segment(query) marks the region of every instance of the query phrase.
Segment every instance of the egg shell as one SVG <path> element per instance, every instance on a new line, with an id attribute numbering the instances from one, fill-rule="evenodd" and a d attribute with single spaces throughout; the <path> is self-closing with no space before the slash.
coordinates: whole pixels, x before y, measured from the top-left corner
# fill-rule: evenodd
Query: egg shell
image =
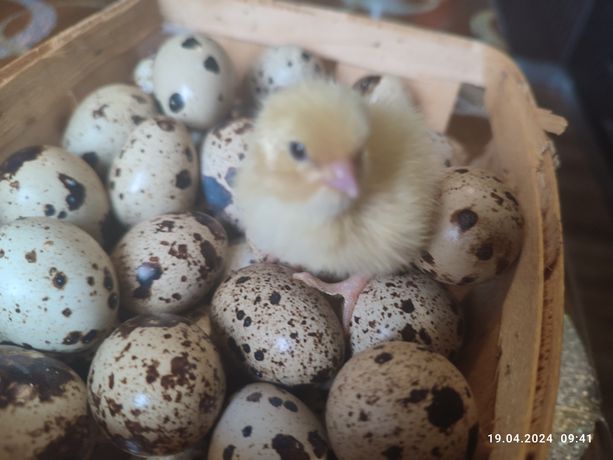
<path id="1" fill-rule="evenodd" d="M 92 237 L 74 225 L 47 218 L 25 218 L 0 227 L 0 278 L 4 285 L 0 292 L 0 329 L 4 337 L 11 342 L 45 351 L 66 352 L 79 352 L 94 346 L 101 341 L 112 328 L 116 319 L 119 301 L 117 280 L 114 268 L 109 257 Z"/>
<path id="2" fill-rule="evenodd" d="M 171 118 L 157 117 L 142 122 L 132 131 L 119 155 L 115 157 L 110 170 L 108 180 L 110 197 L 114 213 L 122 224 L 130 226 L 163 214 L 190 210 L 194 206 L 199 183 L 199 163 L 189 133 L 184 126 Z"/>
<path id="3" fill-rule="evenodd" d="M 460 309 L 441 286 L 426 275 L 416 272 L 394 275 L 380 276 L 370 280 L 358 298 L 353 313 L 349 332 L 352 353 L 356 354 L 382 342 L 401 340 L 418 343 L 447 357 L 454 356 L 461 346 L 464 332 L 464 319 Z"/>
<path id="4" fill-rule="evenodd" d="M 183 122 L 193 129 L 209 129 L 227 115 L 233 105 L 236 81 L 235 71 L 230 58 L 220 45 L 213 40 L 201 35 L 179 35 L 167 39 L 158 50 L 154 64 L 154 93 L 166 114 Z"/>
<path id="5" fill-rule="evenodd" d="M 38 145 L 21 149 L 8 156 L 0 166 L 0 200 L 3 204 L 0 208 L 0 225 L 25 217 L 47 217 L 64 220 L 78 226 L 90 234 L 101 244 L 105 243 L 105 237 L 108 233 L 110 206 L 104 185 L 89 165 L 59 147 Z"/>
<path id="6" fill-rule="evenodd" d="M 168 214 L 137 224 L 122 238 L 112 253 L 112 259 L 118 274 L 122 296 L 122 308 L 135 313 L 178 313 L 196 305 L 208 292 L 217 280 L 223 268 L 223 261 L 227 247 L 227 237 L 224 229 L 215 219 L 203 213 L 195 212 Z"/>
<path id="7" fill-rule="evenodd" d="M 342 364 L 344 357 L 344 342 L 341 324 L 327 301 L 320 292 L 292 278 L 292 271 L 286 267 L 272 264 L 255 264 L 237 271 L 228 276 L 216 291 L 211 304 L 211 319 L 214 330 L 220 339 L 220 345 L 226 348 L 240 366 L 258 379 L 289 386 L 304 384 L 324 384 L 334 376 Z"/>
<path id="8" fill-rule="evenodd" d="M 99 173 L 101 177 L 105 177 L 113 159 L 121 150 L 132 129 L 145 119 L 154 116 L 156 112 L 155 103 L 151 97 L 135 86 L 120 83 L 108 85 L 98 88 L 81 101 L 71 116 L 63 136 L 62 146 L 68 151 L 81 157 L 93 167 Z"/>
<path id="9" fill-rule="evenodd" d="M 201 166 L 202 186 L 207 208 L 221 221 L 242 229 L 239 212 L 234 201 L 234 194 L 233 190 L 238 169 L 243 160 L 247 157 L 249 138 L 253 131 L 253 121 L 248 118 L 238 118 L 217 126 L 208 133 L 202 145 L 201 152 Z"/>
<path id="10" fill-rule="evenodd" d="M 292 460 L 325 459 L 330 454 L 324 429 L 318 419 L 303 402 L 285 390 L 267 383 L 254 383 L 246 386 L 232 397 L 213 433 L 208 454 L 209 459 L 247 459 L 269 460 L 283 459 Z"/>
<path id="11" fill-rule="evenodd" d="M 485 281 L 500 274 L 515 261 L 521 250 L 524 223 L 519 204 L 511 190 L 491 173 L 474 168 L 453 168 L 448 171 L 442 185 L 439 215 L 431 240 L 417 261 L 417 266 L 440 282 L 457 285 L 468 285 Z"/>
<path id="12" fill-rule="evenodd" d="M 248 73 L 247 78 L 249 92 L 254 100 L 262 101 L 268 95 L 283 88 L 294 85 L 302 81 L 315 78 L 325 78 L 325 67 L 323 61 L 312 53 L 300 47 L 291 45 L 267 48 L 260 56 Z"/>
<path id="13" fill-rule="evenodd" d="M 476 405 L 468 385 L 461 373 L 442 356 L 414 343 L 404 342 L 387 342 L 355 355 L 341 370 L 331 387 L 326 410 L 326 423 L 330 443 L 339 460 L 413 459 L 420 458 L 471 459 L 474 453 L 479 431 Z"/>
<path id="14" fill-rule="evenodd" d="M 35 351 L 8 346 L 0 346 L 0 434 L 0 458 L 10 460 L 86 458 L 86 453 L 91 444 L 91 425 L 87 410 L 87 393 L 85 384 L 76 373 L 63 363 Z"/>
<path id="15" fill-rule="evenodd" d="M 213 425 L 221 409 L 225 393 L 225 377 L 217 350 L 206 334 L 188 320 L 174 315 L 141 315 L 126 321 L 107 338 L 99 348 L 93 361 L 88 378 L 88 400 L 94 419 L 115 445 L 124 451 L 137 455 L 167 455 L 179 453 L 199 441 Z"/>
<path id="16" fill-rule="evenodd" d="M 155 57 L 155 55 L 151 55 L 140 60 L 135 67 L 133 73 L 133 80 L 136 84 L 144 93 L 148 94 L 152 94 L 154 90 L 153 77 L 153 72 Z"/>

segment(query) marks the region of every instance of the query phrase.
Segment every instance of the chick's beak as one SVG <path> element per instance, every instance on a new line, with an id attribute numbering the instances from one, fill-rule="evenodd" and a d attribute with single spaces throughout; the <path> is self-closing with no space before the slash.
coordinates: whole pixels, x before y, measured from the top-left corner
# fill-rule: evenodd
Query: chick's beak
<path id="1" fill-rule="evenodd" d="M 329 186 L 345 194 L 351 198 L 357 198 L 359 191 L 359 187 L 357 179 L 358 170 L 356 161 L 352 159 L 346 159 L 329 164 L 326 168 L 325 183 Z"/>

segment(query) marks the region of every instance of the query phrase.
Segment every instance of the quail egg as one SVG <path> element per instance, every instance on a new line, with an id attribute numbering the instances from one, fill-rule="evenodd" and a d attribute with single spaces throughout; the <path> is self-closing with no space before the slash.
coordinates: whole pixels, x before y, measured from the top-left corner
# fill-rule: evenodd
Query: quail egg
<path id="1" fill-rule="evenodd" d="M 233 189 L 238 168 L 248 154 L 248 138 L 253 130 L 252 120 L 247 118 L 238 118 L 217 126 L 208 133 L 202 145 L 201 154 L 202 185 L 207 208 L 220 220 L 241 229 L 240 214 L 234 201 Z"/>
<path id="2" fill-rule="evenodd" d="M 332 385 L 326 407 L 326 424 L 331 447 L 340 460 L 408 459 L 419 458 L 471 459 L 474 453 L 479 433 L 476 405 L 470 389 L 462 374 L 442 356 L 414 343 L 404 342 L 387 342 L 355 355 L 341 370 Z"/>
<path id="3" fill-rule="evenodd" d="M 86 454 L 91 445 L 91 426 L 87 411 L 87 393 L 85 384 L 74 371 L 61 362 L 35 351 L 9 346 L 0 346 L 0 434 L 0 458 L 10 460 L 86 458 Z"/>
<path id="4" fill-rule="evenodd" d="M 302 460 L 331 458 L 324 429 L 317 418 L 304 403 L 287 391 L 267 383 L 254 383 L 246 386 L 232 397 L 213 433 L 208 454 L 209 459 L 274 459 Z"/>
<path id="5" fill-rule="evenodd" d="M 417 266 L 440 282 L 457 285 L 468 285 L 488 280 L 501 273 L 516 260 L 521 250 L 524 224 L 518 201 L 510 189 L 494 176 L 486 171 L 473 168 L 453 168 L 448 171 L 442 185 L 439 216 L 434 229 L 433 236 L 417 262 Z"/>
<path id="6" fill-rule="evenodd" d="M 199 328 L 186 319 L 171 315 L 141 315 L 124 322 L 100 346 L 93 360 L 88 378 L 88 400 L 94 419 L 115 445 L 126 452 L 143 456 L 176 454 L 198 442 L 213 425 L 222 407 L 225 391 L 225 377 L 218 352 L 208 336 Z"/>
<path id="7" fill-rule="evenodd" d="M 154 64 L 154 93 L 166 114 L 183 122 L 191 128 L 200 129 L 207 129 L 213 126 L 228 114 L 233 104 L 236 80 L 234 67 L 228 55 L 214 40 L 201 35 L 179 35 L 167 39 L 161 46 L 157 53 Z"/>
<path id="8" fill-rule="evenodd" d="M 292 271 L 284 266 L 270 264 L 254 264 L 230 274 L 216 291 L 211 304 L 211 319 L 214 330 L 220 336 L 220 344 L 225 347 L 241 366 L 258 379 L 290 386 L 304 384 L 324 384 L 333 377 L 342 364 L 344 357 L 344 343 L 342 327 L 331 307 L 321 293 L 292 278 Z"/>
<path id="9" fill-rule="evenodd" d="M 112 258 L 118 274 L 122 299 L 122 308 L 135 313 L 178 313 L 196 305 L 207 294 L 221 273 L 227 245 L 227 237 L 224 229 L 215 219 L 203 213 L 194 212 L 161 215 L 154 219 L 142 222 L 133 227 L 119 242 L 112 253 Z"/>
<path id="10" fill-rule="evenodd" d="M 4 203 L 0 208 L 0 225 L 25 217 L 45 216 L 56 219 L 62 219 L 78 226 L 94 237 L 98 242 L 103 243 L 108 233 L 110 205 L 104 186 L 97 175 L 87 164 L 60 148 L 49 146 L 31 146 L 12 153 L 0 166 L 0 202 Z"/>
<path id="11" fill-rule="evenodd" d="M 119 155 L 113 161 L 109 175 L 109 192 L 114 213 L 122 224 L 131 226 L 137 223 L 163 214 L 190 210 L 195 204 L 198 185 L 199 171 L 198 160 L 187 129 L 182 124 L 164 116 L 145 120 L 132 131 Z"/>
<path id="12" fill-rule="evenodd" d="M 24 218 L 0 227 L 0 278 L 4 286 L 0 291 L 0 334 L 13 343 L 46 351 L 63 352 L 81 352 L 98 344 L 112 328 L 116 319 L 118 303 L 117 280 L 113 266 L 109 257 L 92 237 L 74 225 L 47 218 Z"/>
<path id="13" fill-rule="evenodd" d="M 114 157 L 119 153 L 132 129 L 145 119 L 156 115 L 156 109 L 153 99 L 142 91 L 138 87 L 124 84 L 111 84 L 97 89 L 88 95 L 77 107 L 70 118 L 63 137 L 63 147 L 71 153 L 80 156 L 94 168 L 102 177 L 106 177 L 107 172 Z"/>
<path id="14" fill-rule="evenodd" d="M 349 335 L 352 353 L 355 354 L 380 343 L 395 340 L 403 340 L 420 344 L 447 357 L 454 355 L 459 349 L 462 343 L 464 328 L 463 316 L 459 308 L 440 285 L 426 275 L 416 272 L 411 272 L 403 274 L 377 277 L 370 280 L 358 298 L 352 315 Z"/>
<path id="15" fill-rule="evenodd" d="M 139 61 L 134 69 L 133 74 L 133 80 L 136 84 L 143 92 L 148 94 L 152 94 L 154 90 L 153 81 L 153 72 L 155 57 L 155 55 L 151 55 L 144 58 Z"/>

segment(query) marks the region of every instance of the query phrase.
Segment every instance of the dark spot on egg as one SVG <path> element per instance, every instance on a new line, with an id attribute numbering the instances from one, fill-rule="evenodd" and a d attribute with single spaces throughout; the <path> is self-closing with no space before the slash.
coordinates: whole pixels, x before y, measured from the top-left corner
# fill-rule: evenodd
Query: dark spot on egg
<path id="1" fill-rule="evenodd" d="M 248 425 L 242 428 L 241 432 L 243 436 L 244 437 L 250 437 L 252 432 L 252 426 Z"/>
<path id="2" fill-rule="evenodd" d="M 140 125 L 145 119 L 144 117 L 137 115 L 132 115 L 131 118 L 132 122 L 136 125 Z"/>
<path id="3" fill-rule="evenodd" d="M 218 182 L 216 178 L 209 176 L 204 176 L 202 184 L 206 203 L 208 208 L 215 213 L 218 213 L 222 211 L 228 206 L 233 203 L 233 198 L 230 192 Z"/>
<path id="4" fill-rule="evenodd" d="M 245 316 L 245 312 L 242 310 L 237 310 L 236 313 L 236 317 L 238 321 L 242 320 Z"/>
<path id="5" fill-rule="evenodd" d="M 85 187 L 80 183 L 73 178 L 65 174 L 59 173 L 58 176 L 59 179 L 62 183 L 69 193 L 66 197 L 65 200 L 68 206 L 69 210 L 73 211 L 79 209 L 85 200 L 86 192 Z"/>
<path id="6" fill-rule="evenodd" d="M 456 169 L 455 168 L 454 173 L 462 174 L 466 174 L 465 173 L 469 172 L 469 170 L 465 168 L 459 168 L 461 169 Z"/>
<path id="7" fill-rule="evenodd" d="M 279 456 L 281 460 L 309 460 L 309 455 L 304 449 L 304 445 L 291 435 L 277 434 L 272 441 L 272 446 Z"/>
<path id="8" fill-rule="evenodd" d="M 243 323 L 243 327 L 248 327 L 252 324 L 252 320 L 251 317 L 247 316 L 244 320 Z"/>
<path id="9" fill-rule="evenodd" d="M 254 392 L 247 396 L 246 400 L 250 402 L 259 402 L 260 398 L 261 400 L 262 393 L 258 392 Z"/>
<path id="10" fill-rule="evenodd" d="M 423 400 L 427 397 L 428 391 L 427 389 L 413 389 L 409 394 L 409 396 L 398 401 L 405 407 L 409 404 L 414 404 L 419 402 Z"/>
<path id="11" fill-rule="evenodd" d="M 98 331 L 94 329 L 93 329 L 89 331 L 89 332 L 82 336 L 81 340 L 83 344 L 88 344 L 92 342 L 97 337 L 98 333 Z"/>
<path id="12" fill-rule="evenodd" d="M 270 295 L 269 300 L 270 304 L 274 305 L 278 305 L 281 299 L 281 296 L 279 292 L 275 291 Z"/>
<path id="13" fill-rule="evenodd" d="M 264 351 L 262 350 L 257 350 L 254 354 L 254 358 L 258 361 L 263 361 L 265 358 Z"/>
<path id="14" fill-rule="evenodd" d="M 166 132 L 173 132 L 175 129 L 175 124 L 174 120 L 166 118 L 159 118 L 155 120 L 158 127 L 162 130 Z"/>
<path id="15" fill-rule="evenodd" d="M 201 44 L 196 38 L 192 37 L 189 37 L 183 41 L 181 45 L 184 48 L 188 49 L 192 49 L 203 46 Z"/>
<path id="16" fill-rule="evenodd" d="M 308 441 L 311 445 L 313 449 L 313 452 L 317 458 L 323 458 L 328 450 L 328 446 L 324 438 L 320 435 L 318 431 L 312 431 L 308 433 Z"/>
<path id="17" fill-rule="evenodd" d="M 433 264 L 434 262 L 433 256 L 427 251 L 422 251 L 421 254 L 421 259 L 427 263 L 429 264 Z"/>
<path id="18" fill-rule="evenodd" d="M 270 404 L 274 406 L 275 407 L 279 407 L 283 404 L 283 400 L 281 398 L 277 397 L 271 397 L 267 400 L 269 400 Z"/>
<path id="19" fill-rule="evenodd" d="M 107 118 L 106 117 L 105 111 L 107 107 L 108 109 L 108 104 L 104 104 L 99 107 L 99 108 L 92 111 L 92 115 L 95 119 L 103 117 L 103 118 Z"/>
<path id="20" fill-rule="evenodd" d="M 219 74 L 220 70 L 219 64 L 218 63 L 216 59 L 212 56 L 208 56 L 206 60 L 204 62 L 204 67 L 206 70 L 215 74 Z"/>
<path id="21" fill-rule="evenodd" d="M 30 251 L 25 253 L 25 258 L 28 263 L 35 263 L 37 260 L 37 255 L 35 250 L 34 249 Z"/>
<path id="22" fill-rule="evenodd" d="M 81 332 L 77 331 L 72 331 L 63 338 L 62 344 L 67 345 L 73 345 L 79 342 L 82 336 Z"/>
<path id="23" fill-rule="evenodd" d="M 490 195 L 496 202 L 496 204 L 500 206 L 503 204 L 504 200 L 501 196 L 494 192 L 491 192 Z"/>
<path id="24" fill-rule="evenodd" d="M 108 377 L 108 387 L 111 389 L 115 388 L 114 387 L 114 375 L 112 372 Z"/>
<path id="25" fill-rule="evenodd" d="M 360 94 L 365 95 L 371 94 L 379 83 L 381 79 L 381 75 L 370 75 L 362 78 L 353 84 L 353 89 L 357 90 Z"/>
<path id="26" fill-rule="evenodd" d="M 61 211 L 58 215 L 58 219 L 62 219 L 66 218 L 67 214 L 66 211 Z"/>
<path id="27" fill-rule="evenodd" d="M 478 216 L 475 212 L 467 208 L 455 211 L 452 215 L 450 221 L 455 224 L 459 227 L 461 232 L 465 232 L 471 228 L 476 224 L 478 220 Z"/>
<path id="28" fill-rule="evenodd" d="M 398 446 L 391 446 L 381 453 L 388 460 L 401 460 L 402 456 L 403 448 Z"/>
<path id="29" fill-rule="evenodd" d="M 326 368 L 318 370 L 315 374 L 311 379 L 311 383 L 326 383 L 330 378 L 333 372 L 333 369 Z"/>
<path id="30" fill-rule="evenodd" d="M 91 151 L 93 152 L 86 152 L 82 154 L 81 153 L 81 157 L 88 165 L 89 163 L 90 167 L 95 168 L 99 162 L 99 158 L 97 154 L 98 153 Z"/>
<path id="31" fill-rule="evenodd" d="M 44 212 L 45 216 L 50 217 L 54 215 L 56 211 L 54 206 L 50 204 L 46 204 L 44 208 Z"/>
<path id="32" fill-rule="evenodd" d="M 511 201 L 517 206 L 519 206 L 519 204 L 517 200 L 513 194 L 507 191 L 504 192 L 505 197 Z"/>
<path id="33" fill-rule="evenodd" d="M 423 343 L 427 345 L 431 345 L 432 341 L 431 337 L 430 336 L 427 331 L 423 328 L 421 328 L 418 333 L 419 337 Z"/>
<path id="34" fill-rule="evenodd" d="M 70 317 L 72 313 L 72 310 L 69 308 L 64 308 L 66 309 L 62 310 L 62 314 L 66 317 Z"/>
<path id="35" fill-rule="evenodd" d="M 175 224 L 173 221 L 169 220 L 163 220 L 163 221 L 156 223 L 156 228 L 153 233 L 165 232 L 163 233 L 171 233 L 174 228 Z"/>
<path id="36" fill-rule="evenodd" d="M 485 261 L 491 259 L 493 255 L 493 248 L 491 243 L 484 243 L 479 247 L 475 253 L 475 254 L 479 260 Z"/>
<path id="37" fill-rule="evenodd" d="M 408 314 L 413 312 L 415 309 L 414 305 L 411 299 L 401 300 L 401 310 Z"/>
<path id="38" fill-rule="evenodd" d="M 235 282 L 236 285 L 242 284 L 250 280 L 251 278 L 247 276 L 240 276 Z"/>
<path id="39" fill-rule="evenodd" d="M 374 357 L 374 361 L 378 364 L 383 364 L 389 361 L 393 358 L 393 355 L 387 352 L 383 352 Z"/>
<path id="40" fill-rule="evenodd" d="M 159 280 L 163 273 L 159 263 L 151 262 L 145 262 L 136 269 L 136 279 L 139 285 L 139 287 L 133 290 L 132 295 L 134 298 L 141 299 L 149 298 L 151 294 L 150 291 L 152 285 L 154 281 Z"/>
<path id="41" fill-rule="evenodd" d="M 66 284 L 68 280 L 67 276 L 62 272 L 56 272 L 52 280 L 54 286 L 58 289 L 63 289 Z"/>
<path id="42" fill-rule="evenodd" d="M 296 404 L 293 402 L 288 400 L 283 403 L 283 406 L 287 409 L 292 412 L 298 412 L 298 408 Z"/>
<path id="43" fill-rule="evenodd" d="M 191 184 L 191 178 L 188 170 L 181 170 L 175 177 L 175 187 L 180 188 L 178 189 L 184 190 L 188 188 Z"/>
<path id="44" fill-rule="evenodd" d="M 114 285 L 111 273 L 109 269 L 105 267 L 103 270 L 104 276 L 103 281 L 103 287 L 109 291 L 112 291 Z"/>
<path id="45" fill-rule="evenodd" d="M 301 54 L 301 58 L 306 62 L 310 61 L 312 57 L 309 52 L 303 51 Z"/>
<path id="46" fill-rule="evenodd" d="M 108 307 L 112 310 L 116 309 L 118 305 L 118 297 L 116 293 L 111 293 L 108 298 L 107 303 Z"/>
<path id="47" fill-rule="evenodd" d="M 186 157 L 189 162 L 192 162 L 193 160 L 193 153 L 191 148 L 189 147 L 185 147 L 183 151 L 183 153 Z"/>
<path id="48" fill-rule="evenodd" d="M 217 253 L 214 247 L 209 241 L 205 240 L 200 243 L 200 251 L 202 255 L 205 259 L 206 269 L 210 271 L 215 271 L 223 261 L 222 260 Z"/>
<path id="49" fill-rule="evenodd" d="M 19 170 L 23 165 L 26 162 L 35 160 L 43 151 L 43 146 L 30 146 L 17 151 L 10 155 L 0 166 L 0 181 L 12 179 L 12 178 Z"/>
<path id="50" fill-rule="evenodd" d="M 464 406 L 461 398 L 457 391 L 450 387 L 445 386 L 439 389 L 435 388 L 432 389 L 432 403 L 426 408 L 429 422 L 444 432 L 446 431 L 464 416 Z"/>
<path id="51" fill-rule="evenodd" d="M 223 460 L 232 460 L 233 454 L 234 454 L 235 446 L 233 445 L 229 445 L 225 447 L 223 451 Z"/>
<path id="52" fill-rule="evenodd" d="M 184 106 L 184 101 L 181 95 L 177 93 L 173 93 L 170 97 L 168 102 L 170 110 L 174 113 L 176 113 L 182 110 Z"/>

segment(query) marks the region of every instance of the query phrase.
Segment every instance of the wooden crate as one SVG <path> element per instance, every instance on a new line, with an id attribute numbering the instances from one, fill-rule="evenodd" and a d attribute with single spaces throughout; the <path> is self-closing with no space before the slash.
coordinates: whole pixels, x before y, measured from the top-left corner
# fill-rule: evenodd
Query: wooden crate
<path id="1" fill-rule="evenodd" d="M 462 84 L 483 88 L 486 108 L 493 136 L 491 147 L 483 161 L 517 192 L 527 224 L 522 254 L 515 268 L 501 278 L 479 287 L 468 298 L 472 320 L 468 342 L 460 366 L 473 388 L 480 412 L 481 434 L 480 458 L 505 459 L 546 458 L 548 444 L 487 444 L 487 434 L 550 433 L 558 383 L 563 311 L 563 262 L 559 204 L 552 143 L 545 132 L 562 133 L 565 121 L 538 107 L 522 73 L 505 54 L 475 41 L 392 23 L 381 22 L 334 11 L 267 0 L 157 0 L 120 0 L 115 5 L 75 25 L 0 70 L 0 159 L 16 149 L 33 144 L 60 144 L 61 134 L 73 107 L 84 95 L 104 83 L 128 81 L 137 59 L 155 50 L 161 39 L 161 25 L 166 22 L 209 35 L 220 41 L 232 57 L 241 76 L 264 45 L 299 44 L 328 59 L 338 79 L 350 83 L 367 73 L 389 73 L 404 78 L 422 107 L 428 122 L 433 128 L 445 131 Z"/>

